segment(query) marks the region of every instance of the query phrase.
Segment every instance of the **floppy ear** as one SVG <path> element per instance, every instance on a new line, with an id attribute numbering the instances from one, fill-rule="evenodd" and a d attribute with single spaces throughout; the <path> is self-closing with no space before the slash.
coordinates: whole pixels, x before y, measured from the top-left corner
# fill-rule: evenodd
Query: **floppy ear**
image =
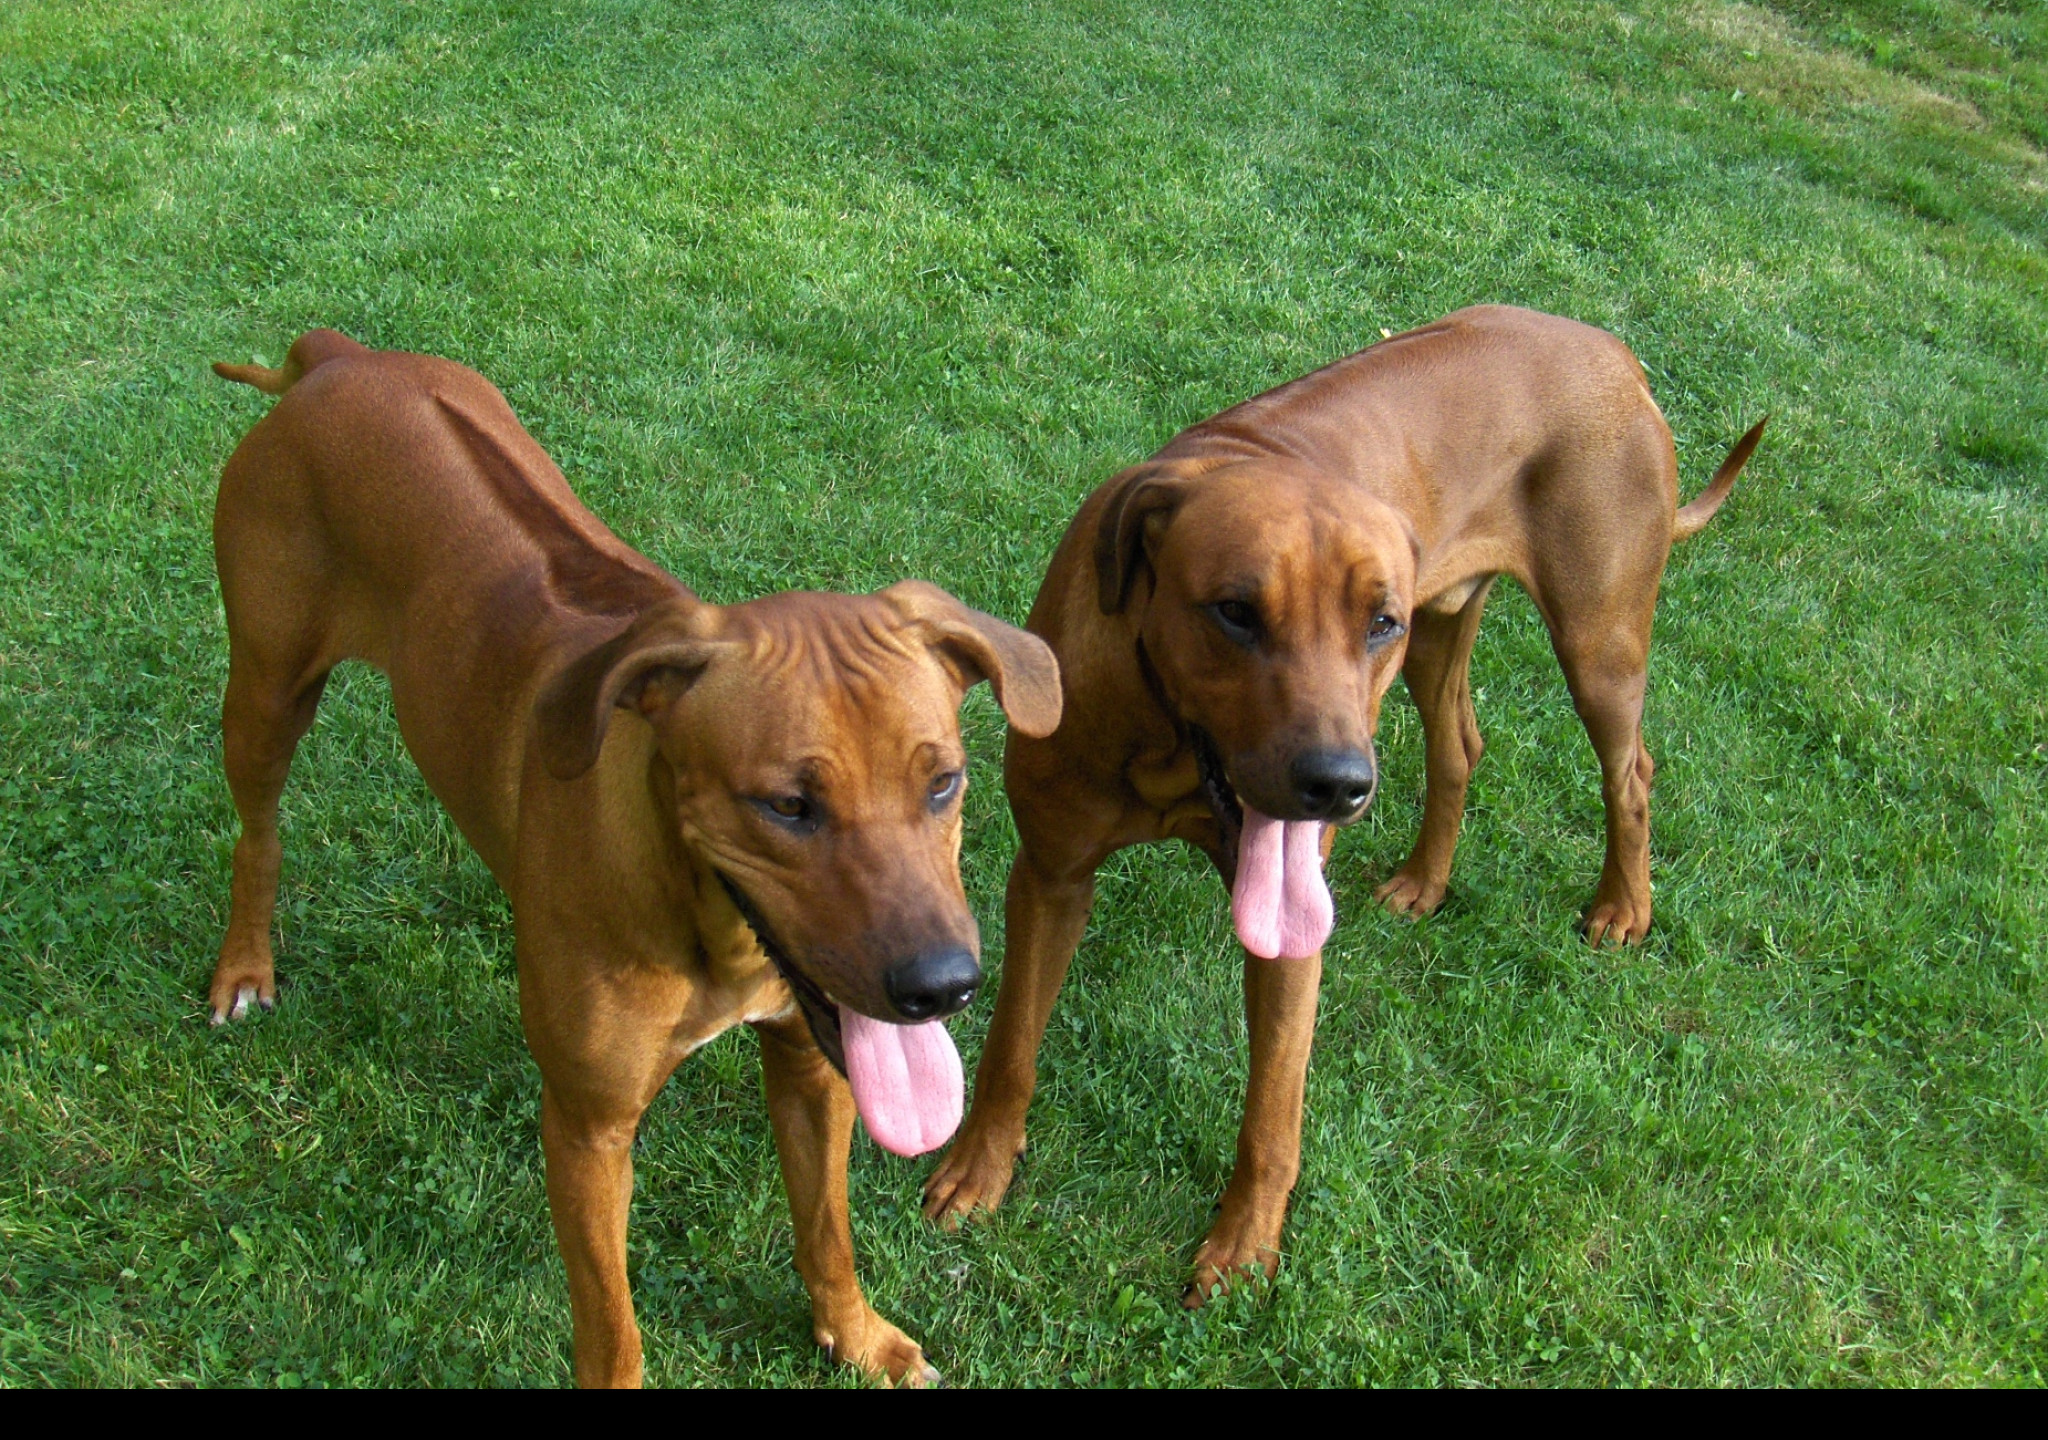
<path id="1" fill-rule="evenodd" d="M 613 714 L 617 707 L 651 701 L 650 685 L 666 681 L 680 686 L 663 694 L 669 700 L 693 684 L 719 652 L 732 644 L 714 637 L 716 609 L 690 598 L 664 603 L 643 613 L 626 631 L 573 659 L 545 686 L 536 704 L 538 740 L 544 765 L 557 780 L 571 780 L 587 772 L 596 763 Z"/>
<path id="2" fill-rule="evenodd" d="M 1097 527 L 1095 549 L 1099 606 L 1104 614 L 1116 614 L 1126 606 L 1142 560 L 1149 526 L 1162 525 L 1185 496 L 1186 479 L 1167 465 L 1150 462 L 1121 471 L 1103 486 L 1108 493 Z"/>
<path id="3" fill-rule="evenodd" d="M 1062 694 L 1057 659 L 1040 638 L 967 606 L 934 585 L 916 580 L 899 582 L 878 593 L 907 619 L 926 627 L 930 645 L 963 674 L 968 685 L 987 679 L 1012 726 L 1027 737 L 1042 738 L 1057 729 L 1062 710 Z"/>

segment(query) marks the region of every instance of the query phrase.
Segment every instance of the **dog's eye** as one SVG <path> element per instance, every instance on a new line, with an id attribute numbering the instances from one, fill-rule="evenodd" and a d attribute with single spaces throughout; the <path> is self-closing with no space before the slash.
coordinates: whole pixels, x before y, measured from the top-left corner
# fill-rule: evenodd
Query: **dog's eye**
<path id="1" fill-rule="evenodd" d="M 764 805 L 772 814 L 783 820 L 800 824 L 811 819 L 814 812 L 811 802 L 801 795 L 783 795 L 767 800 Z"/>
<path id="2" fill-rule="evenodd" d="M 961 792 L 963 777 L 960 771 L 950 771 L 934 776 L 928 785 L 928 803 L 934 811 L 942 810 Z"/>
<path id="3" fill-rule="evenodd" d="M 1368 639 L 1369 646 L 1376 646 L 1396 638 L 1405 632 L 1405 627 L 1394 616 L 1383 613 L 1374 617 L 1369 626 Z"/>
<path id="4" fill-rule="evenodd" d="M 1239 600 L 1226 600 L 1210 606 L 1210 612 L 1226 635 L 1240 643 L 1248 643 L 1257 637 L 1259 621 L 1257 611 L 1250 603 Z"/>

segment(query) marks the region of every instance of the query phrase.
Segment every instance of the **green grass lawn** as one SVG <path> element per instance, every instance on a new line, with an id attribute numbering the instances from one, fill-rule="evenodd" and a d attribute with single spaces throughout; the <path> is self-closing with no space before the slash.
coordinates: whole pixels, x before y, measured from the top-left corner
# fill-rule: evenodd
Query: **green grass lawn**
<path id="1" fill-rule="evenodd" d="M 278 1013 L 215 1032 L 203 1020 L 235 832 L 216 737 L 227 653 L 208 540 L 215 475 L 265 401 L 208 375 L 206 361 L 268 359 L 314 324 L 481 369 L 617 532 L 714 600 L 924 576 L 1016 620 L 1079 497 L 1191 421 L 1377 338 L 1474 300 L 1518 302 L 1609 326 L 1636 349 L 1677 434 L 1689 493 L 1765 411 L 1773 428 L 1720 519 L 1673 555 L 1651 668 L 1659 926 L 1639 953 L 1589 953 L 1573 930 L 1600 867 L 1599 777 L 1531 605 L 1511 587 L 1492 605 L 1473 667 L 1487 752 L 1444 912 L 1408 925 L 1370 904 L 1419 821 L 1420 729 L 1405 699 L 1388 706 L 1385 796 L 1332 862 L 1338 904 L 1288 1256 L 1277 1284 L 1188 1317 L 1174 1301 L 1229 1164 L 1245 1061 L 1227 902 L 1204 860 L 1164 847 L 1117 857 L 1045 1051 L 1030 1154 L 999 1217 L 945 1236 L 917 1217 L 921 1162 L 855 1143 L 853 1219 L 865 1285 L 957 1383 L 2042 1383 L 2048 1344 L 2048 12 L 2030 0 L 1731 3 L 769 3 L 19 0 L 0 11 L 0 1383 L 541 1383 L 568 1379 L 568 1309 L 541 1188 L 536 1076 L 519 1038 L 507 907 L 405 759 L 378 676 L 340 673 L 286 791 Z M 655 1383 L 853 1383 L 813 1349 L 749 1034 L 733 1033 L 681 1068 L 644 1130 L 630 1259 Z M 999 714 L 976 697 L 966 871 L 993 960 L 1012 836 L 998 786 Z M 989 1002 L 954 1024 L 971 1070 Z"/>

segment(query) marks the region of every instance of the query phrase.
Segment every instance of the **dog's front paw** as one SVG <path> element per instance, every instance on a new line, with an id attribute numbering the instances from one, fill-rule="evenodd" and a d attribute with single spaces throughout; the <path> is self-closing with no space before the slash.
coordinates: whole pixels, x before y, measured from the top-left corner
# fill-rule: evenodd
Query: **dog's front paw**
<path id="1" fill-rule="evenodd" d="M 1392 913 L 1418 918 L 1431 914 L 1443 903 L 1447 887 L 1443 880 L 1433 880 L 1405 865 L 1375 890 L 1374 897 Z"/>
<path id="2" fill-rule="evenodd" d="M 1269 1218 L 1248 1211 L 1234 1218 L 1229 1202 L 1197 1252 L 1192 1278 L 1182 1294 L 1182 1304 L 1189 1309 L 1199 1308 L 1231 1288 L 1246 1281 L 1271 1280 L 1277 1273 L 1280 1261 L 1280 1226 Z"/>
<path id="3" fill-rule="evenodd" d="M 1626 893 L 1610 896 L 1603 888 L 1586 914 L 1583 926 L 1584 937 L 1590 945 L 1599 946 L 1605 943 L 1632 945 L 1640 943 L 1647 936 L 1651 921 L 1648 899 L 1638 900 Z"/>
<path id="4" fill-rule="evenodd" d="M 235 955 L 224 951 L 215 970 L 209 990 L 210 1023 L 215 1026 L 243 1018 L 252 1002 L 267 1012 L 276 1006 L 276 994 L 273 962 L 266 956 Z"/>
<path id="5" fill-rule="evenodd" d="M 924 1213 L 927 1219 L 949 1229 L 957 1227 L 963 1218 L 977 1208 L 992 1211 L 1000 1205 L 1012 1179 L 1017 1156 L 1024 1150 L 1023 1136 L 994 1135 L 974 1127 L 971 1120 L 965 1132 L 955 1142 L 924 1187 Z"/>
<path id="6" fill-rule="evenodd" d="M 888 1385 L 909 1388 L 929 1388 L 943 1384 L 941 1373 L 928 1362 L 919 1344 L 868 1307 L 863 1313 L 842 1324 L 817 1323 L 815 1333 L 817 1341 L 834 1359 Z"/>
<path id="7" fill-rule="evenodd" d="M 1227 1260 L 1210 1256 L 1206 1245 L 1198 1255 L 1192 1277 L 1182 1293 L 1182 1303 L 1185 1309 L 1198 1309 L 1232 1289 L 1245 1283 L 1271 1279 L 1278 1273 L 1278 1252 L 1266 1248 L 1240 1260 Z"/>

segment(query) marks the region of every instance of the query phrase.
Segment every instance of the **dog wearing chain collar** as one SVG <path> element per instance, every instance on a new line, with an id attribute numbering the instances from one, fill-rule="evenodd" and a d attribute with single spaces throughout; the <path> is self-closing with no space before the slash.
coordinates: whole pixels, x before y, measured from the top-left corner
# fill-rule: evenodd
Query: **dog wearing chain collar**
<path id="1" fill-rule="evenodd" d="M 1335 916 L 1323 869 L 1337 828 L 1362 816 L 1379 782 L 1373 742 L 1382 698 L 1402 673 L 1422 717 L 1427 749 L 1424 821 L 1414 852 L 1376 894 L 1394 912 L 1425 915 L 1442 902 L 1470 775 L 1482 749 L 1466 671 L 1488 588 L 1506 573 L 1535 599 L 1604 772 L 1607 861 L 1583 926 L 1590 941 L 1639 942 L 1650 926 L 1648 795 L 1653 766 L 1640 733 L 1652 615 L 1669 548 L 1710 521 L 1760 437 L 1761 423 L 1742 438 L 1697 500 L 1679 510 L 1674 442 L 1635 359 L 1616 337 L 1576 322 L 1508 307 L 1484 305 L 1395 337 L 1199 423 L 1089 495 L 1058 547 L 1027 624 L 1060 658 L 1065 716 L 1051 737 L 1011 734 L 1005 780 L 1021 843 L 1008 883 L 1005 969 L 967 1123 L 926 1187 L 926 1214 L 945 1223 L 1001 1202 L 1023 1147 L 1038 1045 L 1088 917 L 1097 867 L 1124 846 L 1180 838 L 1210 856 L 1225 883 L 1242 947 L 1251 1067 L 1234 1172 L 1196 1260 L 1185 1302 L 1197 1306 L 1234 1275 L 1276 1271 L 1287 1199 L 1298 1174 L 1303 1097 L 1324 945 Z"/>
<path id="2" fill-rule="evenodd" d="M 854 1274 L 845 1171 L 856 1113 L 879 1144 L 907 1155 L 943 1144 L 962 1113 L 962 1067 L 942 1021 L 969 1003 L 980 981 L 977 929 L 958 874 L 965 761 L 956 712 L 967 687 L 987 679 L 1018 734 L 1049 734 L 1061 711 L 1057 666 L 1044 643 L 917 581 L 868 595 L 782 594 L 724 607 L 706 603 L 606 530 L 481 375 L 441 358 L 370 350 L 331 330 L 297 340 L 282 368 L 216 365 L 218 373 L 281 397 L 226 464 L 215 511 L 215 550 L 230 643 L 223 762 L 239 818 L 230 915 L 209 998 L 216 1025 L 277 1002 L 271 928 L 279 871 L 278 796 L 333 665 L 354 657 L 387 673 L 403 739 L 432 789 L 512 901 L 524 1034 L 542 1075 L 541 1130 L 549 1205 L 570 1285 L 576 1380 L 585 1385 L 637 1385 L 643 1358 L 625 1268 L 632 1143 L 641 1116 L 683 1057 L 738 1023 L 759 1032 L 766 1094 L 818 1342 L 843 1362 L 896 1383 L 936 1381 L 919 1345 L 871 1309 Z"/>

